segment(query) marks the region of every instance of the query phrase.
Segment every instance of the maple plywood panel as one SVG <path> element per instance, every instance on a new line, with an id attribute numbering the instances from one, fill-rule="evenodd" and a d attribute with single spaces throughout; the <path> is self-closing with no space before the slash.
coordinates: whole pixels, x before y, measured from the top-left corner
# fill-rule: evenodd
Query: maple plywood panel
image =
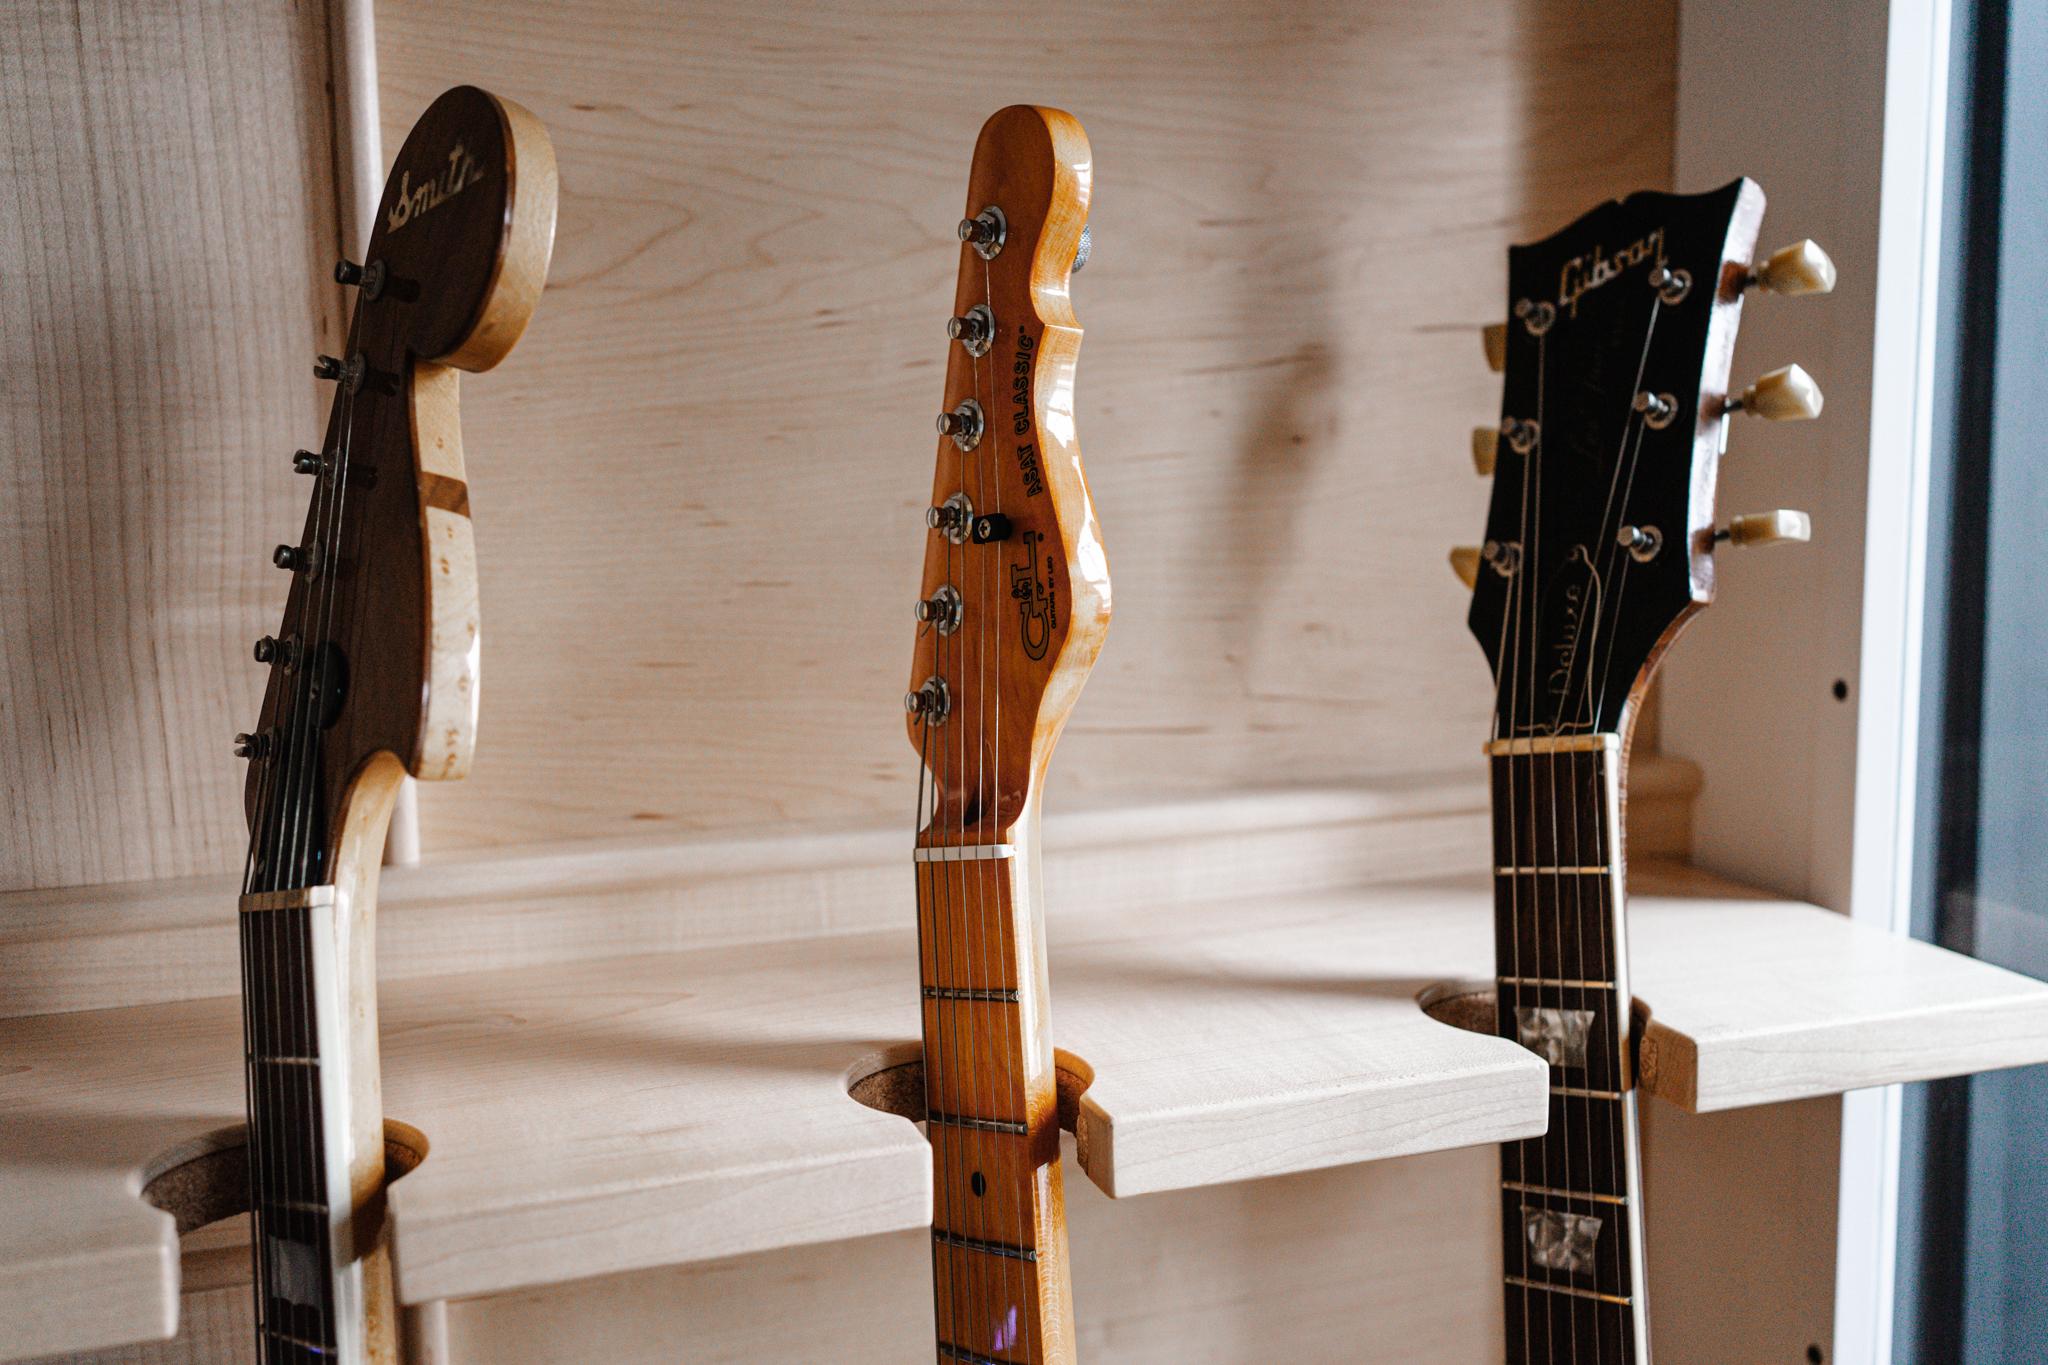
<path id="1" fill-rule="evenodd" d="M 0 890 L 226 872 L 242 859 L 241 769 L 228 740 L 255 717 L 263 679 L 248 650 L 284 599 L 269 547 L 296 531 L 303 492 L 291 486 L 289 452 L 321 429 L 310 358 L 336 330 L 339 295 L 328 276 L 336 240 L 325 8 L 265 0 L 119 6 L 28 1 L 0 12 L 0 288 L 0 738 Z"/>
<path id="2" fill-rule="evenodd" d="M 1074 289 L 1082 319 L 1078 425 L 1113 567 L 1117 620 L 1053 770 L 1054 804 L 1442 769 L 1471 761 L 1486 724 L 1485 674 L 1442 550 L 1477 533 L 1486 489 L 1469 471 L 1467 430 L 1499 409 L 1476 329 L 1500 311 L 1505 245 L 1564 223 L 1597 198 L 1669 179 L 1674 19 L 1670 3 L 1366 5 L 729 6 L 604 0 L 544 8 L 497 0 L 383 0 L 377 13 L 386 145 L 445 84 L 473 80 L 529 104 L 554 134 L 564 189 L 554 273 L 519 358 L 465 414 L 484 597 L 483 732 L 476 769 L 461 790 L 421 792 L 428 848 L 643 832 L 910 819 L 914 768 L 895 713 L 908 671 L 928 491 L 966 164 L 982 118 L 1016 99 L 1058 104 L 1080 116 L 1095 147 L 1094 258 Z"/>
<path id="3" fill-rule="evenodd" d="M 1273 1360 L 1341 1360 L 1362 1365 L 1464 1365 L 1500 1357 L 1494 1151 L 1474 1149 L 1112 1203 L 1081 1180 L 1068 1181 L 1080 1354 L 1086 1360 L 1214 1365 Z M 450 1305 L 449 1334 L 454 1360 L 564 1365 L 596 1358 L 623 1365 L 825 1359 L 850 1365 L 890 1365 L 931 1355 L 930 1253 L 925 1237 L 910 1233 L 595 1280 Z"/>

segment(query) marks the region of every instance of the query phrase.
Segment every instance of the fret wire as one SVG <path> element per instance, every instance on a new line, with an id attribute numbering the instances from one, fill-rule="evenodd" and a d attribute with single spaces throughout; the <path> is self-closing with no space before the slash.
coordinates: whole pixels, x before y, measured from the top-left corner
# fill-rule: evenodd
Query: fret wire
<path id="1" fill-rule="evenodd" d="M 964 1236 L 934 1227 L 931 1234 L 935 1241 L 945 1246 L 1019 1261 L 1036 1262 L 1039 1254 L 1035 1248 Z"/>
<path id="2" fill-rule="evenodd" d="M 1558 1293 L 1625 1306 L 1632 1306 L 1632 1299 L 1627 1296 L 1619 1296 L 1566 1284 L 1540 1281 L 1510 1274 L 1503 1277 L 1507 1283 L 1523 1288 L 1535 1289 Z"/>
<path id="3" fill-rule="evenodd" d="M 970 1116 L 957 1115 L 936 1111 L 927 1111 L 927 1122 L 953 1128 L 1017 1136 L 1028 1136 L 1029 1130 L 1027 1124 L 1021 1121 L 988 1119 Z"/>
<path id="4" fill-rule="evenodd" d="M 1578 1191 L 1519 1181 L 1501 1180 L 1501 1187 L 1506 1190 L 1543 1196 L 1576 1199 L 1615 1205 L 1627 1205 L 1630 1201 L 1627 1196 L 1585 1191 Z"/>
<path id="5" fill-rule="evenodd" d="M 959 1001 L 981 1003 L 1018 1003 L 1020 999 L 1019 992 L 1014 989 L 989 989 L 953 988 L 925 985 L 922 989 L 924 998 L 939 1001 Z"/>

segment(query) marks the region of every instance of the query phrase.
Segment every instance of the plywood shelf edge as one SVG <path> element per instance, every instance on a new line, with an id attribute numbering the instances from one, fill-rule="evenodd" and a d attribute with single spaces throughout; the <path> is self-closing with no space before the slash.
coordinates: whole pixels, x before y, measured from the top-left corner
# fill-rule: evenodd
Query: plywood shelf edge
<path id="1" fill-rule="evenodd" d="M 851 838 L 852 880 L 839 887 L 822 844 L 801 875 L 844 932 L 643 952 L 672 887 L 640 906 L 596 913 L 622 915 L 618 956 L 502 965 L 455 975 L 402 975 L 385 986 L 387 1110 L 428 1133 L 431 1155 L 390 1194 L 402 1297 L 415 1303 L 921 1226 L 931 1215 L 928 1155 L 914 1126 L 851 1101 L 848 1080 L 916 1047 L 915 969 L 900 876 L 881 881 L 862 838 Z M 1076 1117 L 1084 1171 L 1107 1192 L 1126 1197 L 1508 1139 L 1538 1130 L 1546 1108 L 1545 1069 L 1510 1042 L 1437 1024 L 1415 1002 L 1439 983 L 1484 980 L 1490 969 L 1489 897 L 1485 877 L 1327 886 L 1356 865 L 1331 847 L 1356 838 L 1382 800 L 1290 796 L 1128 816 L 1121 841 L 1073 837 L 1050 925 L 1055 1041 L 1094 1073 Z M 1891 939 L 1814 908 L 1768 900 L 1679 867 L 1637 866 L 1630 918 L 1635 991 L 1652 1008 L 1650 1092 L 1697 1110 L 1727 1107 L 2048 1059 L 2048 987 L 1926 945 Z M 0 1020 L 0 1105 L 10 1116 L 0 1155 L 11 1215 L 0 1229 L 0 1358 L 106 1344 L 107 1331 L 163 1335 L 178 1299 L 166 1218 L 134 1199 L 140 1173 L 163 1153 L 240 1117 L 236 1004 L 226 996 Z M 1425 787 L 1418 803 L 1441 813 L 1392 830 L 1435 829 L 1437 866 L 1476 836 L 1471 798 Z M 740 923 L 758 880 L 674 867 L 723 922 Z M 1278 891 L 1187 873 L 1190 851 L 1215 848 L 1261 877 L 1289 865 Z M 410 908 L 422 924 L 444 910 L 423 898 Z M 487 878 L 470 889 L 483 900 L 507 889 Z"/>

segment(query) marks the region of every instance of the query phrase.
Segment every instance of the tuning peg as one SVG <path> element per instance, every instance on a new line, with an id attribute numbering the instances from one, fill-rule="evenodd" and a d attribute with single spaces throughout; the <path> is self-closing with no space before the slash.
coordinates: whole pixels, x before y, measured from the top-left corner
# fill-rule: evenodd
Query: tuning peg
<path id="1" fill-rule="evenodd" d="M 268 757 L 272 744 L 272 735 L 267 731 L 256 733 L 238 733 L 234 738 L 234 752 L 237 757 L 247 759 L 262 759 Z"/>
<path id="2" fill-rule="evenodd" d="M 1770 420 L 1810 420 L 1818 417 L 1823 409 L 1824 397 L 1816 382 L 1800 365 L 1791 364 L 1763 375 L 1727 404 L 1727 411 L 1741 411 Z"/>
<path id="3" fill-rule="evenodd" d="M 989 206 L 975 216 L 961 220 L 956 231 L 960 241 L 969 245 L 985 259 L 992 259 L 1002 251 L 1007 235 L 1007 221 L 999 207 Z"/>
<path id="4" fill-rule="evenodd" d="M 972 451 L 982 437 L 985 421 L 981 407 L 975 399 L 967 398 L 952 410 L 940 414 L 935 423 L 939 434 L 951 438 L 956 447 L 963 452 Z"/>
<path id="5" fill-rule="evenodd" d="M 1802 239 L 1775 252 L 1753 269 L 1746 282 L 1767 291 L 1788 296 L 1829 293 L 1833 290 L 1837 277 L 1836 267 L 1826 252 L 1811 239 Z"/>
<path id="6" fill-rule="evenodd" d="M 950 635 L 958 629 L 963 619 L 963 600 L 959 592 L 950 585 L 944 585 L 937 590 L 932 597 L 920 600 L 915 604 L 914 617 L 918 622 L 935 625 L 940 635 Z"/>
<path id="7" fill-rule="evenodd" d="M 987 353 L 993 343 L 996 329 L 993 314 L 985 304 L 975 304 L 964 314 L 949 319 L 946 325 L 947 336 L 960 342 L 971 355 L 979 357 Z"/>
<path id="8" fill-rule="evenodd" d="M 255 661 L 259 663 L 269 663 L 276 660 L 279 642 L 275 637 L 265 635 L 255 642 L 253 653 Z"/>
<path id="9" fill-rule="evenodd" d="M 294 472 L 305 475 L 314 475 L 319 473 L 321 465 L 320 457 L 314 452 L 303 448 L 294 452 L 293 463 Z"/>
<path id="10" fill-rule="evenodd" d="M 1716 532 L 1714 539 L 1737 547 L 1809 542 L 1811 535 L 1810 516 L 1803 511 L 1779 509 L 1770 512 L 1740 515 L 1732 517 L 1727 527 Z"/>
<path id="11" fill-rule="evenodd" d="M 1507 325 L 1503 323 L 1487 324 L 1482 329 L 1482 344 L 1488 369 L 1496 373 L 1503 372 L 1505 367 L 1507 344 Z"/>
<path id="12" fill-rule="evenodd" d="M 1497 427 L 1474 427 L 1471 434 L 1471 454 L 1476 471 L 1480 477 L 1491 477 L 1495 469 L 1497 451 L 1501 433 Z"/>
<path id="13" fill-rule="evenodd" d="M 918 690 L 903 694 L 906 713 L 934 722 L 943 722 L 949 713 L 951 704 L 950 693 L 943 679 L 935 676 L 928 679 Z"/>
<path id="14" fill-rule="evenodd" d="M 1480 547 L 1470 546 L 1454 546 L 1449 552 L 1449 562 L 1454 573 L 1468 590 L 1475 589 L 1481 560 Z"/>

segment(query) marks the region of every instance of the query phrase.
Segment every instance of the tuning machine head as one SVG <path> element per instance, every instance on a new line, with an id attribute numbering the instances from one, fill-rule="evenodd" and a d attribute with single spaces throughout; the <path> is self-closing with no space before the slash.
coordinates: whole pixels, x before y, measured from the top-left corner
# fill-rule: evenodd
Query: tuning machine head
<path id="1" fill-rule="evenodd" d="M 1488 369 L 1495 373 L 1501 373 L 1505 370 L 1507 347 L 1507 324 L 1503 323 L 1486 324 L 1481 331 L 1482 346 Z"/>
<path id="2" fill-rule="evenodd" d="M 1495 470 L 1498 448 L 1502 433 L 1498 427 L 1474 427 L 1471 434 L 1470 447 L 1472 460 L 1477 474 L 1483 478 L 1492 476 Z"/>
<path id="3" fill-rule="evenodd" d="M 1481 558 L 1480 546 L 1453 546 L 1449 552 L 1450 567 L 1461 583 L 1469 590 L 1476 588 Z"/>
<path id="4" fill-rule="evenodd" d="M 1811 524 L 1809 515 L 1801 510 L 1778 509 L 1768 512 L 1739 515 L 1732 518 L 1726 527 L 1714 533 L 1714 541 L 1739 547 L 1808 542 L 1811 538 Z"/>
<path id="5" fill-rule="evenodd" d="M 1727 401 L 1726 411 L 1738 411 L 1773 421 L 1814 419 L 1820 416 L 1824 405 L 1824 397 L 1816 382 L 1802 367 L 1795 363 L 1772 371 L 1760 377 L 1738 396 Z"/>
<path id="6" fill-rule="evenodd" d="M 1803 239 L 1774 252 L 1753 268 L 1744 283 L 1783 296 L 1795 296 L 1831 293 L 1836 284 L 1837 270 L 1829 255 L 1812 239 Z"/>

